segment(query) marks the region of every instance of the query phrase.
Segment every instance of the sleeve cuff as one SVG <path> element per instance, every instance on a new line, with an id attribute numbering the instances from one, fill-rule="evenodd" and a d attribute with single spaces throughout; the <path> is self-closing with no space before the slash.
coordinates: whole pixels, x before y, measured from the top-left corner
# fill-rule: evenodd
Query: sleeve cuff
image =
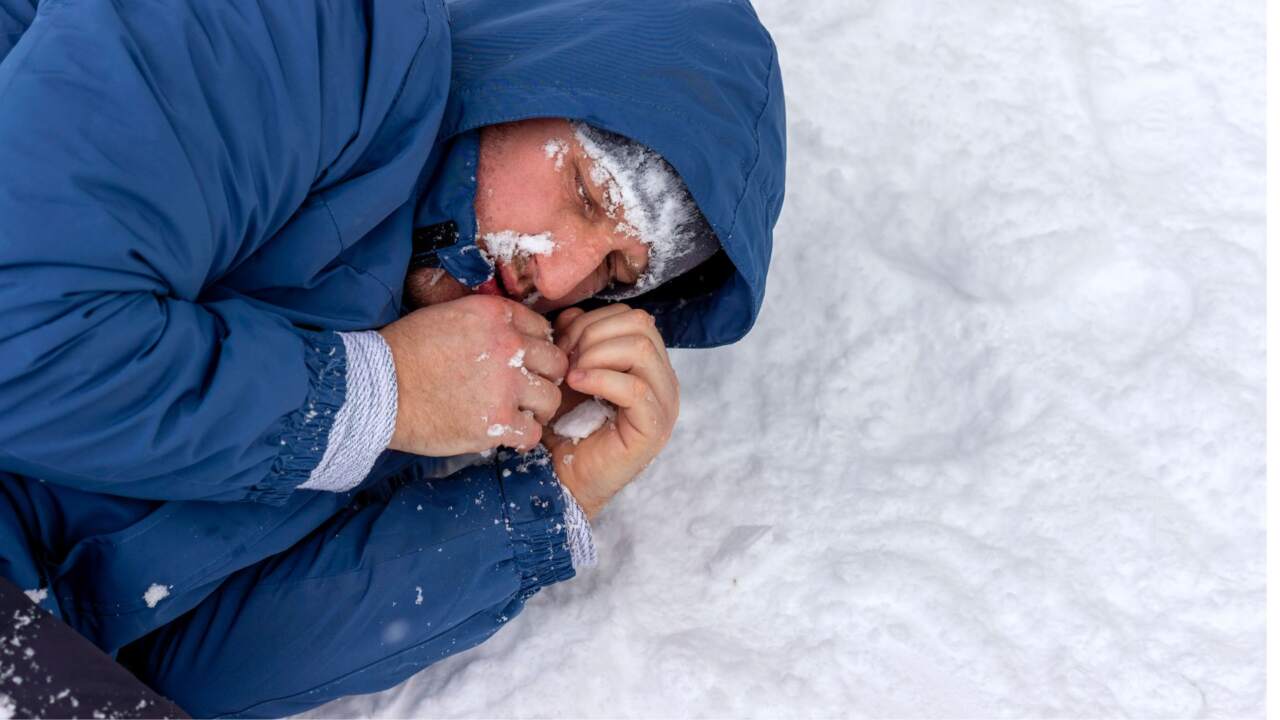
<path id="1" fill-rule="evenodd" d="M 397 386 L 394 363 L 388 346 L 378 332 L 338 333 L 346 352 L 346 399 L 334 418 L 323 456 L 298 489 L 341 492 L 354 488 L 368 475 L 377 459 L 387 447 L 393 435 L 397 410 Z"/>
<path id="2" fill-rule="evenodd" d="M 560 488 L 565 503 L 564 520 L 566 530 L 567 542 L 575 569 L 579 569 L 597 566 L 598 558 L 591 528 L 584 512 L 573 497 L 568 488 L 561 484 Z"/>
<path id="3" fill-rule="evenodd" d="M 268 442 L 277 452 L 270 471 L 264 479 L 249 489 L 245 499 L 268 504 L 283 504 L 300 484 L 305 482 L 321 460 L 323 451 L 347 392 L 347 356 L 344 344 L 337 333 L 298 331 L 303 347 L 303 358 L 308 377 L 308 393 L 302 406 L 281 418 L 276 431 L 268 437 Z"/>
<path id="4" fill-rule="evenodd" d="M 515 565 L 520 577 L 519 599 L 526 600 L 541 588 L 574 577 L 575 569 L 568 543 L 564 518 L 566 502 L 558 483 L 551 471 L 551 457 L 541 445 L 528 453 L 522 454 L 504 450 L 499 451 L 496 469 L 507 521 L 506 530 L 512 543 Z"/>

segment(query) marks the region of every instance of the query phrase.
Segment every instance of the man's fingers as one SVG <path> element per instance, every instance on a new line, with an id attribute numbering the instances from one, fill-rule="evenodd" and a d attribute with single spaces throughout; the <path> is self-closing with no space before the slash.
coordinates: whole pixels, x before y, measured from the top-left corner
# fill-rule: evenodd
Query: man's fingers
<path id="1" fill-rule="evenodd" d="M 647 338 L 652 344 L 658 355 L 664 362 L 670 364 L 665 343 L 657 329 L 653 316 L 642 310 L 637 309 L 613 315 L 587 326 L 582 332 L 574 349 L 579 354 L 598 344 L 614 338 L 629 335 L 638 335 Z"/>
<path id="2" fill-rule="evenodd" d="M 541 376 L 558 385 L 562 380 L 568 368 L 568 358 L 564 351 L 557 346 L 544 340 L 529 339 L 525 344 L 524 353 L 521 359 L 521 364 L 531 372 Z"/>
<path id="3" fill-rule="evenodd" d="M 516 414 L 510 425 L 495 425 L 489 427 L 489 435 L 500 439 L 499 444 L 516 449 L 522 452 L 530 450 L 540 442 L 543 430 L 542 425 L 538 423 L 532 413 L 523 411 Z"/>
<path id="4" fill-rule="evenodd" d="M 549 339 L 551 335 L 551 324 L 546 318 L 520 303 L 512 300 L 504 299 L 513 326 L 519 332 L 528 336 L 541 339 Z"/>
<path id="5" fill-rule="evenodd" d="M 608 400 L 620 409 L 619 427 L 624 443 L 628 438 L 624 428 L 629 427 L 645 438 L 651 439 L 660 435 L 669 428 L 664 421 L 663 412 L 652 389 L 639 377 L 604 368 L 571 371 L 568 381 L 573 389 Z"/>
<path id="6" fill-rule="evenodd" d="M 653 389 L 665 408 L 674 409 L 678 403 L 678 388 L 673 370 L 647 336 L 636 334 L 613 337 L 589 346 L 584 342 L 585 349 L 577 356 L 574 367 L 581 370 L 604 368 L 637 375 Z"/>
<path id="7" fill-rule="evenodd" d="M 561 311 L 557 316 L 553 324 L 557 336 L 567 328 L 572 321 L 585 314 L 586 311 L 579 307 L 570 307 Z"/>
<path id="8" fill-rule="evenodd" d="M 594 323 L 630 310 L 628 306 L 621 304 L 612 304 L 580 315 L 571 321 L 566 330 L 557 333 L 556 344 L 566 352 L 570 352 L 577 344 L 581 335 L 585 329 Z"/>
<path id="9" fill-rule="evenodd" d="M 518 382 L 517 401 L 520 409 L 532 412 L 538 423 L 544 425 L 550 422 L 560 405 L 562 397 L 560 389 L 551 383 L 536 375 L 529 373 L 524 382 Z"/>

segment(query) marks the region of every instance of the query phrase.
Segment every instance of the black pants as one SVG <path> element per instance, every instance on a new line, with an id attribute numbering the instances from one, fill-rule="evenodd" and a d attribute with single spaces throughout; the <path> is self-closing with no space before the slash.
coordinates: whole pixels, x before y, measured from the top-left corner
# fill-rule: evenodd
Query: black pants
<path id="1" fill-rule="evenodd" d="M 169 700 L 153 692 L 114 660 L 68 626 L 38 607 L 19 588 L 0 576 L 0 717 L 34 717 L 185 718 L 190 717 Z"/>

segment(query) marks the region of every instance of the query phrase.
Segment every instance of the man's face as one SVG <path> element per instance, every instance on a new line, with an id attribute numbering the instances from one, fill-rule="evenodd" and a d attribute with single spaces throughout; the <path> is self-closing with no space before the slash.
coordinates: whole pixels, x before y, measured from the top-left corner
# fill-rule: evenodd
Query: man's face
<path id="1" fill-rule="evenodd" d="M 634 284 L 648 266 L 648 246 L 625 231 L 624 209 L 607 210 L 605 187 L 592 181 L 594 164 L 578 141 L 568 121 L 561 119 L 535 119 L 481 128 L 475 204 L 478 244 L 496 260 L 496 276 L 506 295 L 526 302 L 539 313 L 569 306 L 596 294 L 611 283 Z M 487 236 L 503 233 L 533 236 L 548 234 L 552 250 L 546 254 L 515 253 L 503 260 Z"/>

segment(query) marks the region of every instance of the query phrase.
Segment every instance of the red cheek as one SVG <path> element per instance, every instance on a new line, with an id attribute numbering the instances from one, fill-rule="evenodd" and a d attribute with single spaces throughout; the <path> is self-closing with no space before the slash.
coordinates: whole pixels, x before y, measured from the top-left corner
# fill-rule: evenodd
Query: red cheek
<path id="1" fill-rule="evenodd" d="M 573 302 L 589 297 L 599 290 L 600 281 L 597 275 L 599 264 L 599 252 L 565 243 L 549 256 L 544 256 L 536 258 L 537 274 L 535 283 L 540 293 L 549 300 L 567 299 Z"/>

